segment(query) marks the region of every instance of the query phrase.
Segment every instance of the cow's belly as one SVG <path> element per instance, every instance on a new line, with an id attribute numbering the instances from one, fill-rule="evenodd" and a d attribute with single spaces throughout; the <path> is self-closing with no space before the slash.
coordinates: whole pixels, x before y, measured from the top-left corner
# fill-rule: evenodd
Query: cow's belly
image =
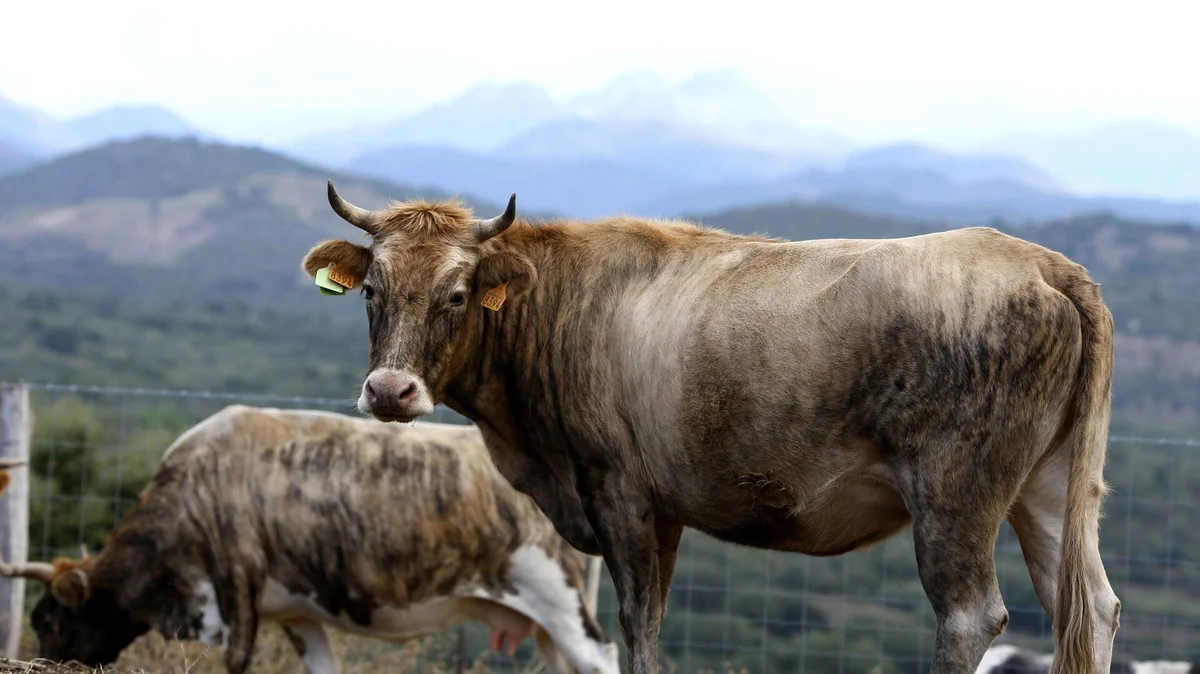
<path id="1" fill-rule="evenodd" d="M 446 596 L 403 607 L 382 606 L 372 611 L 369 625 L 361 625 L 345 615 L 331 615 L 314 598 L 291 593 L 280 583 L 269 580 L 259 607 L 260 617 L 266 621 L 282 623 L 293 621 L 315 621 L 349 633 L 398 642 L 424 637 L 469 621 L 481 621 L 492 629 L 514 634 L 529 633 L 532 622 L 528 617 L 507 606 L 479 596 Z"/>
<path id="2" fill-rule="evenodd" d="M 765 494 L 760 490 L 753 494 L 744 493 L 740 505 L 703 509 L 690 525 L 724 541 L 760 548 L 796 552 L 817 556 L 839 555 L 891 537 L 908 525 L 911 519 L 902 497 L 893 482 L 883 470 L 873 467 L 863 471 L 843 475 L 815 489 L 806 486 L 795 490 L 774 490 Z"/>

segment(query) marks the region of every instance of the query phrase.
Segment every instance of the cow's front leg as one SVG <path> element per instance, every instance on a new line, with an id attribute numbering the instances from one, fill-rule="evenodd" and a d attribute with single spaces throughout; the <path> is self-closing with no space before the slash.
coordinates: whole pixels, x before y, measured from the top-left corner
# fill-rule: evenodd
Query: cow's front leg
<path id="1" fill-rule="evenodd" d="M 612 576 L 619 603 L 619 617 L 626 646 L 628 674 L 656 674 L 661 601 L 657 530 L 654 511 L 650 500 L 628 476 L 616 469 L 602 469 L 588 468 L 581 475 L 580 494 L 586 513 L 601 546 L 603 556 Z"/>
<path id="2" fill-rule="evenodd" d="M 242 674 L 249 668 L 254 652 L 259 618 L 257 608 L 256 588 L 249 575 L 241 565 L 234 565 L 229 575 L 217 590 L 221 616 L 229 625 L 225 650 L 225 658 L 228 671 L 232 674 Z"/>

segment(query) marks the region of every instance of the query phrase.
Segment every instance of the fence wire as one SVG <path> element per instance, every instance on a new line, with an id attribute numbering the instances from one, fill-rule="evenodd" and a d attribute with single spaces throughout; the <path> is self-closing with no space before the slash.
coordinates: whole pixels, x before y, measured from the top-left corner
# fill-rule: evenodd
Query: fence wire
<path id="1" fill-rule="evenodd" d="M 913 673 L 929 671 L 933 650 L 935 620 L 918 578 L 911 536 L 906 533 L 866 550 L 830 559 L 749 549 L 718 542 L 690 529 L 683 538 L 661 635 L 660 658 L 666 672 Z M 207 392 L 31 384 L 35 420 L 30 479 L 30 559 L 50 560 L 59 555 L 77 556 L 82 542 L 94 550 L 136 499 L 165 448 L 184 430 L 229 404 L 316 409 L 355 414 L 352 400 Z M 1111 435 L 1105 479 L 1113 486 L 1101 526 L 1102 552 L 1111 583 L 1124 604 L 1114 657 L 1121 659 L 1200 661 L 1200 528 L 1194 525 L 1200 490 L 1200 440 Z M 453 671 L 461 660 L 478 661 L 478 671 L 522 672 L 538 665 L 531 639 L 513 659 L 487 650 L 487 629 L 470 623 L 459 632 L 452 630 L 422 644 L 417 655 L 409 648 L 338 634 L 336 643 L 345 673 L 398 667 L 403 656 L 409 658 L 408 670 Z M 1051 622 L 1037 600 L 1015 534 L 1006 522 L 996 543 L 997 574 L 1011 621 L 1001 640 L 1047 653 L 1052 651 Z M 597 619 L 612 638 L 621 643 L 615 596 L 606 572 L 601 587 Z M 466 423 L 463 418 L 440 406 L 433 419 L 448 423 Z M 27 608 L 40 596 L 40 584 L 32 583 Z"/>

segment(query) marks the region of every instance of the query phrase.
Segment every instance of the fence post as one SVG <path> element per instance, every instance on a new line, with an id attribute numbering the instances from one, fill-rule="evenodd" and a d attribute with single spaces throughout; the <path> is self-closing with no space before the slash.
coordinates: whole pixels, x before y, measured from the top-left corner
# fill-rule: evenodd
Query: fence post
<path id="1" fill-rule="evenodd" d="M 32 413 L 29 401 L 29 389 L 24 383 L 0 383 L 0 468 L 9 467 L 9 483 L 0 498 L 0 559 L 13 564 L 25 564 L 28 560 L 28 534 L 29 462 L 32 431 Z M 18 655 L 24 612 L 25 580 L 0 578 L 0 633 L 4 655 L 14 660 Z"/>

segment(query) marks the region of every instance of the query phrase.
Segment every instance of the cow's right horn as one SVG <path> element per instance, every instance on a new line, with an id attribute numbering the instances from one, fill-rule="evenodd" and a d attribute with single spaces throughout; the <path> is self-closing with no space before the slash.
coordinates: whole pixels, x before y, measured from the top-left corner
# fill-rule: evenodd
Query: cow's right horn
<path id="1" fill-rule="evenodd" d="M 34 562 L 16 565 L 10 565 L 0 560 L 0 576 L 15 578 L 24 578 L 38 580 L 48 583 L 53 579 L 56 570 L 52 564 L 41 562 Z"/>
<path id="2" fill-rule="evenodd" d="M 499 234 L 509 227 L 515 221 L 516 213 L 516 194 L 512 193 L 504 212 L 500 215 L 486 220 L 477 220 L 474 225 L 474 231 L 478 242 L 482 242 Z"/>
<path id="3" fill-rule="evenodd" d="M 345 220 L 373 236 L 378 235 L 381 216 L 376 212 L 361 208 L 349 203 L 338 194 L 331 179 L 329 180 L 327 191 L 329 203 L 335 212 Z"/>

